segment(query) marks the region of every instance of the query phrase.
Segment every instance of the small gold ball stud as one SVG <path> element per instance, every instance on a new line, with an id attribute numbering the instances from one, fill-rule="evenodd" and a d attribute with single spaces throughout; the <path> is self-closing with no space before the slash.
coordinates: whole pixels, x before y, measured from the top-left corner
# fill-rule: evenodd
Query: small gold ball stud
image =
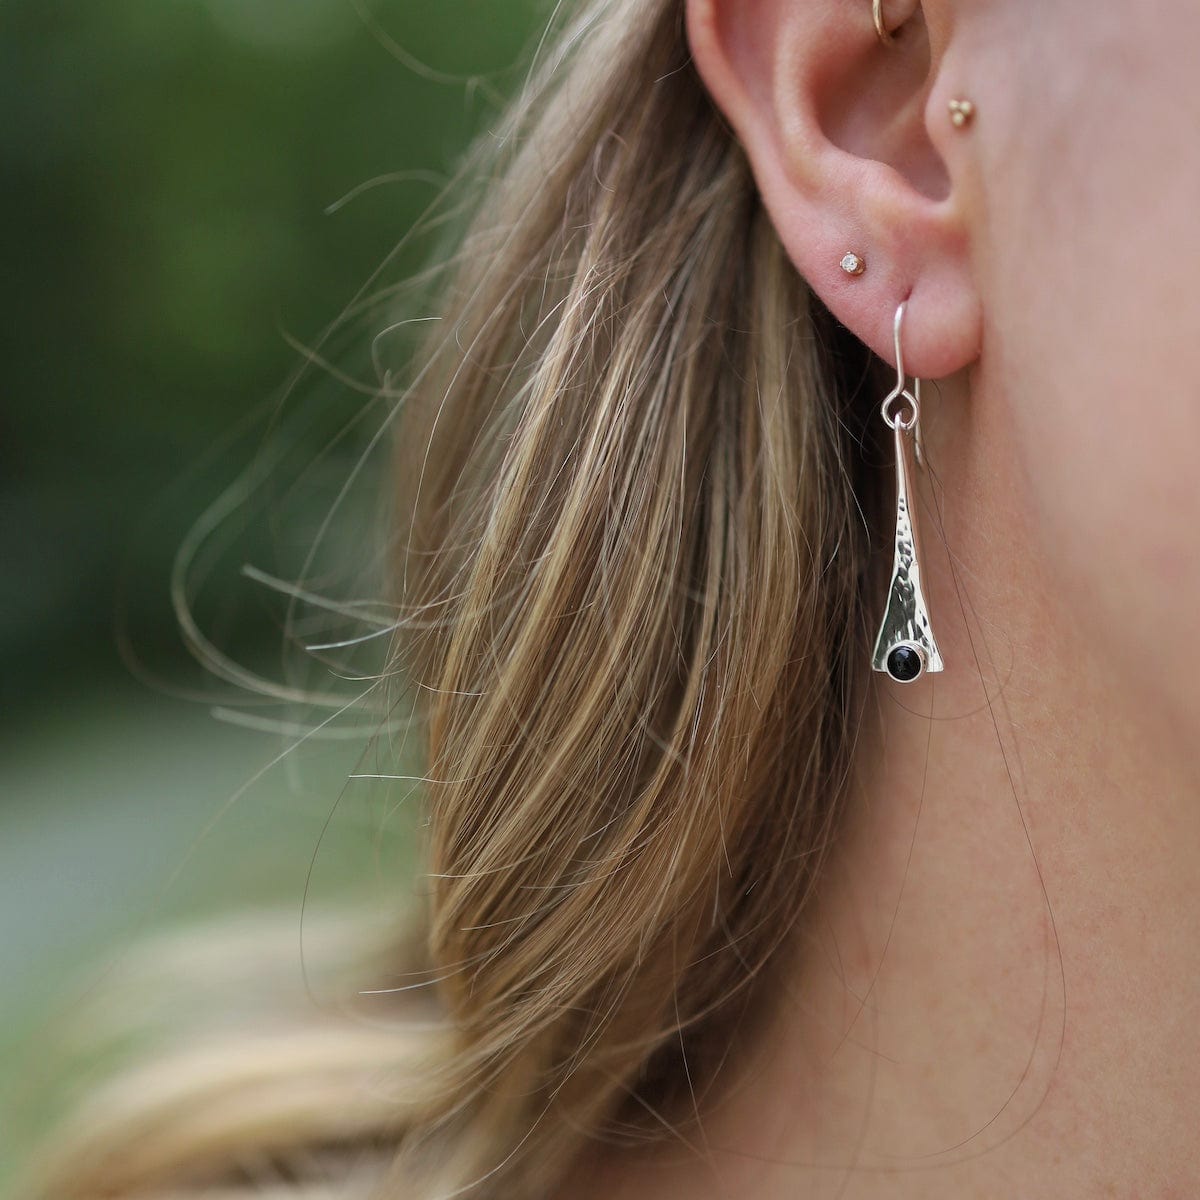
<path id="1" fill-rule="evenodd" d="M 963 128 L 974 118 L 975 108 L 973 102 L 967 99 L 956 99 L 950 99 L 948 104 L 951 121 L 956 128 Z"/>
<path id="2" fill-rule="evenodd" d="M 843 271 L 850 275 L 855 276 L 861 275 L 864 271 L 866 266 L 865 261 L 860 255 L 852 252 L 848 252 L 841 261 L 840 265 Z"/>

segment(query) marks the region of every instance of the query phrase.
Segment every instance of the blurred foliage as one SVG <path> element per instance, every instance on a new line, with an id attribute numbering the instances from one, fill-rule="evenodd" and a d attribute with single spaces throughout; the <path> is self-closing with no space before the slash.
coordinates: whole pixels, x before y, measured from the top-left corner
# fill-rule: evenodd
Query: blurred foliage
<path id="1" fill-rule="evenodd" d="M 430 202 L 467 141 L 520 76 L 520 60 L 547 7 L 532 0 L 110 0 L 93 4 L 7 0 L 0 16 L 0 88 L 6 119 L 0 126 L 6 313 L 0 327 L 6 376 L 0 421 L 0 704 L 8 714 L 96 681 L 117 667 L 112 625 L 119 562 L 133 554 L 123 593 L 133 627 L 150 643 L 174 621 L 166 600 L 165 566 L 188 525 L 212 498 L 205 481 L 166 492 L 220 435 L 275 394 L 297 358 L 289 339 L 311 344 Z M 251 449 L 238 443 L 218 456 L 227 475 L 242 466 Z M 317 421 L 299 436 L 314 456 L 328 433 Z M 225 628 L 230 643 L 254 629 Z M 136 531 L 147 513 L 154 517 L 152 532 Z M 233 623 L 254 624 L 250 609 Z"/>
<path id="2" fill-rule="evenodd" d="M 301 930 L 305 905 L 318 912 L 348 889 L 376 891 L 387 915 L 410 843 L 405 790 L 347 774 L 362 764 L 366 731 L 300 745 L 284 722 L 273 737 L 211 721 L 203 708 L 133 682 L 119 659 L 114 616 L 123 609 L 138 658 L 171 686 L 183 678 L 168 591 L 170 561 L 206 508 L 253 461 L 260 486 L 197 551 L 193 594 L 204 630 L 238 662 L 279 661 L 282 614 L 236 574 L 243 561 L 286 575 L 288 562 L 302 561 L 359 449 L 338 432 L 361 411 L 378 427 L 370 401 L 314 372 L 278 412 L 300 345 L 314 345 L 431 202 L 466 145 L 522 77 L 526 49 L 548 15 L 545 0 L 92 0 L 7 0 L 0 8 L 0 163 L 5 314 L 0 330 L 5 376 L 0 418 L 0 834 L 0 1113 L 0 1183 L 59 1102 L 60 1079 L 48 1056 L 91 988 L 142 934 L 182 918 L 272 904 Z M 324 348 L 336 367 L 360 370 L 367 351 L 351 327 Z M 407 251 L 388 264 L 390 282 L 424 264 Z M 361 534 L 344 551 L 363 560 L 383 550 Z M 359 530 L 368 510 L 356 499 L 348 517 Z"/>

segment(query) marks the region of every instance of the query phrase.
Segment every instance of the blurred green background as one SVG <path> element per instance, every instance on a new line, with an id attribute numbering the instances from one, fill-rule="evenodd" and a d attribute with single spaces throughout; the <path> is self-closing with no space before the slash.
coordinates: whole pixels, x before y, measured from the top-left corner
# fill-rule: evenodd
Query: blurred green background
<path id="1" fill-rule="evenodd" d="M 238 539 L 210 562 L 198 613 L 220 647 L 239 662 L 270 663 L 282 639 L 279 606 L 230 596 L 240 561 L 279 563 L 279 542 L 300 554 L 355 460 L 354 439 L 327 454 L 336 429 L 366 403 L 315 372 L 281 402 L 300 344 L 313 345 L 428 205 L 467 144 L 513 89 L 549 6 L 532 0 L 108 0 L 96 4 L 9 0 L 0 9 L 0 157 L 5 314 L 0 326 L 5 372 L 0 435 L 0 1100 L 15 1114 L 0 1131 L 0 1163 L 9 1164 L 40 1119 L 31 1088 L 55 1025 L 89 989 L 90 969 L 143 931 L 171 918 L 267 900 L 298 908 L 323 825 L 366 740 L 354 734 L 313 742 L 256 778 L 289 741 L 212 715 L 234 710 L 184 657 L 167 591 L 171 558 L 204 508 L 253 461 L 271 468 L 277 443 L 306 487 L 282 486 L 239 518 Z M 331 879 L 358 877 L 379 819 L 348 804 L 325 858 Z M 365 343 L 342 335 L 325 352 L 354 371 L 367 359 Z M 390 262 L 389 279 L 417 268 L 424 245 Z"/>

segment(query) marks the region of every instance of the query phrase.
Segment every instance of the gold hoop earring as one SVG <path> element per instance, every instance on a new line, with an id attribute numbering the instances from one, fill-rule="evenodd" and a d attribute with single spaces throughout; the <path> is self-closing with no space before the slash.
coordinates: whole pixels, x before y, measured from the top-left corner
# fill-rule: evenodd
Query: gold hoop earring
<path id="1" fill-rule="evenodd" d="M 883 0 L 873 0 L 873 18 L 877 36 L 884 45 L 892 44 L 893 36 L 888 30 L 884 21 L 883 12 Z"/>

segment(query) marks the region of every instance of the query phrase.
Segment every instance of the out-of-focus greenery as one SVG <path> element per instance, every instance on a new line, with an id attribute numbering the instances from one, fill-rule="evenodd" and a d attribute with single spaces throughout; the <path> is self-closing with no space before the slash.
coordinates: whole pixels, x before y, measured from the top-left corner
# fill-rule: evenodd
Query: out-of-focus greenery
<path id="1" fill-rule="evenodd" d="M 304 747 L 243 795 L 242 786 L 279 752 L 281 741 L 214 723 L 205 710 L 133 681 L 118 657 L 113 622 L 118 593 L 140 657 L 154 674 L 172 679 L 168 564 L 186 531 L 216 492 L 212 470 L 185 482 L 191 467 L 246 414 L 269 405 L 298 360 L 293 343 L 312 344 L 425 208 L 466 144 L 522 76 L 518 64 L 550 7 L 541 0 L 113 0 L 68 6 L 49 0 L 7 0 L 0 9 L 0 132 L 3 400 L 0 404 L 0 1064 L 0 1101 L 19 1111 L 16 1126 L 0 1128 L 0 1180 L 42 1118 L 28 1104 L 46 1036 L 89 987 L 72 973 L 81 961 L 99 959 L 162 919 L 263 901 L 297 912 L 315 860 L 317 880 L 361 875 L 387 806 L 346 793 L 341 827 L 324 825 L 361 747 L 348 740 Z M 217 640 L 243 658 L 265 658 L 281 637 L 275 613 L 245 603 L 220 612 Z M 292 458 L 320 460 L 330 429 L 312 420 L 288 430 Z M 233 478 L 260 442 L 236 439 L 217 454 L 216 477 Z M 321 513 L 306 514 L 281 536 L 302 547 Z M 391 279 L 420 264 L 400 257 Z"/>
<path id="2" fill-rule="evenodd" d="M 156 573 L 204 495 L 180 492 L 178 519 L 157 521 L 158 540 L 134 537 L 135 520 L 208 444 L 279 386 L 296 357 L 284 334 L 308 343 L 332 319 L 435 194 L 429 181 L 379 182 L 328 216 L 326 209 L 360 185 L 406 172 L 445 173 L 489 110 L 488 89 L 466 81 L 476 76 L 503 92 L 543 6 L 529 0 L 121 0 L 71 5 L 36 0 L 6 0 L 0 20 L 0 161 L 5 312 L 0 327 L 4 384 L 0 434 L 0 705 L 7 713 L 84 683 L 86 672 L 112 662 L 111 629 L 116 566 L 125 551 L 136 555 L 127 598 L 135 626 L 171 620 Z"/>

